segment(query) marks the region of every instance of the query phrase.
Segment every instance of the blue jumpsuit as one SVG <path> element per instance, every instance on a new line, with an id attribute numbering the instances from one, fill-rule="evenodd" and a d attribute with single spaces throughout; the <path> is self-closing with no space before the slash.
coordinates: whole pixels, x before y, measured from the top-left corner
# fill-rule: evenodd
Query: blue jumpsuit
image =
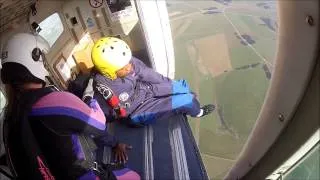
<path id="1" fill-rule="evenodd" d="M 186 114 L 194 117 L 200 113 L 200 105 L 194 94 L 190 90 L 185 80 L 175 81 L 163 76 L 152 69 L 147 67 L 143 62 L 138 59 L 133 57 L 131 61 L 134 70 L 124 78 L 119 78 L 112 80 L 98 73 L 93 76 L 96 83 L 107 85 L 120 100 L 120 105 L 125 108 L 129 117 L 132 122 L 130 123 L 148 124 L 152 123 L 155 119 L 166 116 L 170 116 L 176 114 Z M 101 95 L 97 89 L 95 89 L 95 97 L 98 101 L 107 118 L 112 119 L 114 115 L 101 97 L 96 97 Z"/>

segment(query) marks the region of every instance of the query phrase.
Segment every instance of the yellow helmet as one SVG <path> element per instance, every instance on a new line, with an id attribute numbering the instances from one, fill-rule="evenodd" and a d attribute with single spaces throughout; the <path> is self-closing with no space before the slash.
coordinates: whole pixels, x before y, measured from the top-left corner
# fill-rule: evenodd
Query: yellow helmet
<path id="1" fill-rule="evenodd" d="M 104 37 L 100 39 L 94 44 L 91 55 L 93 63 L 95 67 L 100 73 L 113 80 L 117 78 L 116 73 L 119 70 L 125 66 L 129 63 L 132 57 L 132 54 L 130 49 L 128 45 L 122 40 L 117 38 L 111 37 Z"/>

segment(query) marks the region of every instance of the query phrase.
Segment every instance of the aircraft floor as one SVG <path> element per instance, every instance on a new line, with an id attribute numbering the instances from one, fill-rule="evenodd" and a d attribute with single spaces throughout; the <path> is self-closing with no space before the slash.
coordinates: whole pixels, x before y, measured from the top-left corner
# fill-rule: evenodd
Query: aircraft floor
<path id="1" fill-rule="evenodd" d="M 119 123 L 114 123 L 110 129 L 110 130 L 121 142 L 129 144 L 133 146 L 133 148 L 129 153 L 128 167 L 138 172 L 143 179 L 208 179 L 207 175 L 196 144 L 192 135 L 191 130 L 185 116 L 179 115 L 181 116 L 175 116 L 168 119 L 159 119 L 155 124 L 140 128 L 131 128 Z M 112 158 L 110 158 L 110 149 L 105 148 L 103 158 L 101 157 L 102 153 L 98 153 L 98 158 L 105 162 L 105 163 L 112 162 Z"/>

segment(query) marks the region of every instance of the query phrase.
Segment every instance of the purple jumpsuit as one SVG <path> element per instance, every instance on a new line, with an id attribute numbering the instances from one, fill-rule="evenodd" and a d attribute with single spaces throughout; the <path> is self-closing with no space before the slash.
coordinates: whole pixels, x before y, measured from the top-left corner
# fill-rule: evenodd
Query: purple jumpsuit
<path id="1" fill-rule="evenodd" d="M 10 127 L 8 135 L 6 139 L 7 145 L 7 149 L 10 150 L 10 160 L 19 176 L 19 179 L 53 179 L 52 175 L 57 179 L 76 179 L 80 180 L 113 179 L 140 179 L 140 176 L 135 172 L 123 166 L 106 168 L 109 165 L 98 164 L 105 167 L 103 173 L 97 171 L 93 169 L 93 161 L 95 161 L 94 151 L 97 149 L 88 140 L 92 138 L 98 146 L 106 146 L 115 147 L 118 142 L 114 137 L 109 135 L 106 131 L 105 117 L 96 100 L 92 99 L 86 104 L 77 97 L 70 93 L 57 91 L 49 87 L 24 92 L 16 102 L 13 113 L 9 114 L 5 122 L 5 127 Z M 20 127 L 27 124 L 22 122 L 30 122 L 30 131 Z M 29 104 L 29 103 L 36 99 L 35 103 Z M 34 141 L 27 141 L 34 137 Z M 43 163 L 44 156 L 47 163 Z M 82 137 L 87 137 L 84 141 Z"/>
<path id="2" fill-rule="evenodd" d="M 125 108 L 130 119 L 133 123 L 148 124 L 152 123 L 155 119 L 166 116 L 170 116 L 176 114 L 186 114 L 195 117 L 200 111 L 200 105 L 194 94 L 190 90 L 185 80 L 175 81 L 163 76 L 152 69 L 147 67 L 143 62 L 138 59 L 133 57 L 131 61 L 134 70 L 124 78 L 119 78 L 112 80 L 98 73 L 94 75 L 95 83 L 98 83 L 106 85 L 112 90 L 114 94 L 118 96 L 120 101 L 120 105 Z M 95 96 L 99 96 L 101 97 L 96 97 L 106 116 L 110 119 L 114 118 L 114 113 L 111 113 L 110 108 L 102 98 L 100 93 L 95 88 Z"/>

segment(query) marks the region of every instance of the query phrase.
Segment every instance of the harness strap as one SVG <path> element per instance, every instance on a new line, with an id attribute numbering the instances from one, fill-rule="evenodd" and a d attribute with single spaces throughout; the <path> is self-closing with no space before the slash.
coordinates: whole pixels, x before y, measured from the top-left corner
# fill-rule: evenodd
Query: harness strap
<path id="1" fill-rule="evenodd" d="M 98 165 L 96 161 L 95 162 L 95 157 L 94 152 L 96 151 L 97 147 L 96 145 L 91 138 L 87 138 L 89 137 L 83 135 L 79 135 L 78 138 L 82 147 L 83 152 L 85 156 L 85 159 L 81 160 L 79 160 L 74 163 L 75 167 L 78 167 L 83 170 L 84 169 L 88 171 L 88 170 L 92 170 L 96 172 L 98 168 L 97 169 Z"/>
<path id="2" fill-rule="evenodd" d="M 126 113 L 127 115 L 125 108 L 121 106 L 119 99 L 111 89 L 111 88 L 104 84 L 97 82 L 96 87 L 95 87 L 99 93 L 103 96 L 104 99 L 107 103 L 116 113 L 119 118 L 121 118 L 126 117 Z"/>

